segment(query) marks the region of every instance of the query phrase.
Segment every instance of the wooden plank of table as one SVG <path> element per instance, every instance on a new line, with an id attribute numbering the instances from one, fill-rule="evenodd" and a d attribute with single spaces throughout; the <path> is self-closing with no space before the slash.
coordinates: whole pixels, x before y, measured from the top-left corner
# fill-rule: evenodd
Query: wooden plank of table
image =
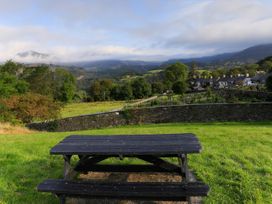
<path id="1" fill-rule="evenodd" d="M 54 193 L 58 195 L 75 196 L 97 198 L 109 198 L 124 199 L 157 200 L 168 200 L 172 201 L 179 200 L 186 200 L 186 197 L 191 196 L 207 196 L 209 189 L 209 187 L 203 183 L 199 182 L 188 183 L 168 182 L 140 182 L 132 183 L 134 182 L 122 183 L 112 183 L 85 181 L 78 181 L 56 180 L 46 180 L 38 186 L 38 191 L 46 192 L 50 192 Z"/>
<path id="2" fill-rule="evenodd" d="M 201 151 L 201 146 L 196 136 L 190 133 L 185 134 L 172 134 L 150 135 L 129 135 L 107 136 L 80 136 L 76 135 L 70 136 L 66 138 L 58 144 L 51 149 L 51 154 L 57 154 L 72 155 L 76 154 L 81 155 L 125 155 L 129 156 L 136 155 L 158 155 L 162 156 L 171 155 L 178 155 L 182 153 L 197 153 Z"/>

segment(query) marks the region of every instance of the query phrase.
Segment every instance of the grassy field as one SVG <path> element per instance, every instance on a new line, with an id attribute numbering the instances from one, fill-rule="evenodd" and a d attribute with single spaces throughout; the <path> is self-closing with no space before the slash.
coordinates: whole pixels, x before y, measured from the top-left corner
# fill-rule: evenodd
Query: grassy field
<path id="1" fill-rule="evenodd" d="M 203 153 L 189 156 L 189 166 L 196 171 L 197 176 L 209 185 L 211 189 L 210 194 L 205 200 L 205 203 L 272 203 L 272 122 L 266 123 L 219 123 L 197 124 L 165 124 L 134 126 L 129 126 L 101 129 L 76 132 L 80 134 L 141 134 L 164 133 L 178 133 L 191 132 L 197 134 L 204 148 Z M 50 194 L 37 193 L 36 188 L 38 183 L 47 178 L 62 178 L 62 158 L 59 156 L 50 156 L 49 153 L 50 148 L 66 136 L 72 132 L 66 132 L 64 133 L 38 133 L 14 135 L 0 135 L 0 204 L 6 203 L 10 204 L 17 203 L 23 204 L 38 203 L 48 203 L 53 204 L 59 202 L 56 198 Z"/>
<path id="2" fill-rule="evenodd" d="M 90 114 L 95 113 L 108 111 L 121 108 L 127 103 L 124 101 L 106 101 L 104 102 L 98 102 L 80 103 L 72 103 L 67 105 L 63 108 L 61 112 L 61 116 L 62 118 L 76 116 L 84 114 Z"/>

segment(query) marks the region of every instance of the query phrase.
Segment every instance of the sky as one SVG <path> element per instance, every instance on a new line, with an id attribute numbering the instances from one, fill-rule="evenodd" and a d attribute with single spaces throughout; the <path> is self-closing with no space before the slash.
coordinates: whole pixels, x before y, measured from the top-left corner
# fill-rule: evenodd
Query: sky
<path id="1" fill-rule="evenodd" d="M 18 59 L 17 53 L 33 50 L 42 53 L 46 53 L 51 56 L 46 60 L 67 62 L 72 61 L 89 61 L 107 59 L 115 59 L 160 61 L 172 58 L 184 58 L 210 55 L 227 52 L 236 51 L 258 44 L 272 43 L 272 0 L 140 0 L 0 0 L 0 61 L 11 59 Z"/>

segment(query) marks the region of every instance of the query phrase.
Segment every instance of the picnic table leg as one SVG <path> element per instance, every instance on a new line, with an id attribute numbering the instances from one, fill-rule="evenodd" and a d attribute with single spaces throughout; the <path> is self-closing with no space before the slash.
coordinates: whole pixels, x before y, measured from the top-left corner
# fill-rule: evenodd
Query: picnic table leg
<path id="1" fill-rule="evenodd" d="M 184 176 L 182 180 L 185 180 L 182 182 L 186 182 L 186 183 L 190 181 L 190 180 L 189 176 L 190 177 L 187 161 L 188 161 L 187 156 L 187 154 L 181 154 L 179 158 L 180 165 L 181 169 L 181 171 Z M 191 201 L 191 197 L 189 196 L 187 196 L 186 199 L 189 204 L 193 203 Z"/>
<path id="2" fill-rule="evenodd" d="M 65 204 L 66 200 L 66 197 L 63 195 L 61 195 L 59 196 L 60 204 Z"/>
<path id="3" fill-rule="evenodd" d="M 187 154 L 182 154 L 179 159 L 180 159 L 180 165 L 182 173 L 184 176 L 184 178 L 183 178 L 185 182 L 189 182 L 189 172 L 187 162 Z"/>
<path id="4" fill-rule="evenodd" d="M 71 162 L 71 157 L 73 156 L 69 155 L 65 155 L 63 156 L 64 158 L 64 170 L 63 175 L 64 179 L 68 179 L 67 180 L 74 178 L 76 175 L 77 174 L 73 169 L 70 162 Z"/>

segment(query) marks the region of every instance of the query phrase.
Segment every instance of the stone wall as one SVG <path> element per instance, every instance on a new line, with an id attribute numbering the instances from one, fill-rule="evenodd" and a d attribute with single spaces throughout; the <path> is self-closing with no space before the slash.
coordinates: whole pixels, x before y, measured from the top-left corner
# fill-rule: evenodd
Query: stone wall
<path id="1" fill-rule="evenodd" d="M 89 129 L 107 127 L 131 124 L 165 123 L 176 122 L 201 122 L 224 121 L 268 121 L 272 120 L 272 103 L 251 103 L 245 104 L 204 104 L 194 105 L 172 106 L 167 106 L 144 108 L 133 109 L 88 115 L 66 118 L 54 121 L 38 123 L 33 123 L 28 125 L 29 128 L 38 130 L 55 131 L 69 131 Z"/>
<path id="2" fill-rule="evenodd" d="M 240 90 L 234 89 L 222 89 L 218 90 L 213 90 L 221 96 L 225 98 L 232 98 L 234 97 L 239 99 L 242 98 L 248 98 L 252 99 L 254 98 L 258 100 L 267 101 L 272 101 L 272 92 L 269 92 L 253 91 Z"/>

